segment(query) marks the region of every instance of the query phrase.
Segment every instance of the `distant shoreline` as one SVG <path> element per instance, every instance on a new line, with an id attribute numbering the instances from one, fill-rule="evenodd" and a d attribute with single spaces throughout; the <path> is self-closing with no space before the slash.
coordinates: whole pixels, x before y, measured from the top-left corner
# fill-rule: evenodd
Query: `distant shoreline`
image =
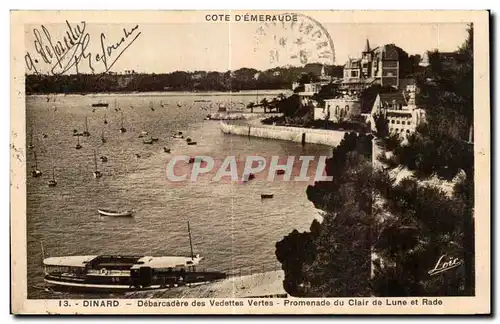
<path id="1" fill-rule="evenodd" d="M 103 92 L 82 94 L 78 93 L 36 93 L 26 94 L 26 97 L 40 97 L 55 96 L 59 97 L 64 96 L 99 97 L 116 96 L 158 96 L 167 97 L 190 96 L 225 96 L 232 95 L 236 96 L 257 95 L 277 95 L 281 93 L 291 93 L 291 89 L 268 89 L 266 90 L 247 90 L 235 92 L 209 91 L 166 91 L 136 92 Z"/>

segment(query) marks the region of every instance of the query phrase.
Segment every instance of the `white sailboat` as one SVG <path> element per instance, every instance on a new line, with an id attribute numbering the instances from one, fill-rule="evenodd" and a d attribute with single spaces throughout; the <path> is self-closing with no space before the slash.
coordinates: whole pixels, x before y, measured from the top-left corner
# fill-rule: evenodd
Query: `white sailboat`
<path id="1" fill-rule="evenodd" d="M 28 149 L 33 149 L 35 146 L 33 142 L 33 128 L 31 125 L 30 134 L 30 140 L 28 145 Z"/>
<path id="2" fill-rule="evenodd" d="M 98 172 L 97 165 L 97 159 L 96 152 L 94 149 L 94 166 L 95 166 L 93 174 L 94 178 L 101 178 L 102 176 L 102 174 L 99 170 Z"/>
<path id="3" fill-rule="evenodd" d="M 125 133 L 126 131 L 125 127 L 124 129 L 123 120 L 123 112 L 121 112 L 121 124 L 120 133 Z"/>
<path id="4" fill-rule="evenodd" d="M 54 167 L 52 167 L 52 178 L 53 179 L 49 180 L 48 185 L 50 187 L 55 187 L 57 185 L 57 181 L 55 179 L 55 174 Z"/>
<path id="5" fill-rule="evenodd" d="M 107 140 L 104 135 L 104 129 L 102 129 L 101 137 L 101 141 L 103 144 L 107 142 Z"/>
<path id="6" fill-rule="evenodd" d="M 32 177 L 39 177 L 43 174 L 42 173 L 38 168 L 38 165 L 36 151 L 33 152 L 34 155 L 35 165 L 32 171 Z"/>
<path id="7" fill-rule="evenodd" d="M 86 116 L 85 118 L 85 130 L 82 134 L 83 136 L 88 137 L 90 136 L 90 134 L 88 130 L 88 121 Z"/>
<path id="8" fill-rule="evenodd" d="M 75 136 L 77 137 L 77 143 L 75 147 L 75 149 L 81 149 L 82 147 L 80 144 L 79 138 L 81 137 L 79 135 Z"/>

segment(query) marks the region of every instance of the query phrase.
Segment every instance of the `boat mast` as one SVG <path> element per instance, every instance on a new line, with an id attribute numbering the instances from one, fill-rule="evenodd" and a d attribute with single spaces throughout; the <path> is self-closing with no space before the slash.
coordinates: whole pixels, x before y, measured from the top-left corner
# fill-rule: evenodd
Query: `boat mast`
<path id="1" fill-rule="evenodd" d="M 123 128 L 123 113 L 121 110 L 121 128 Z"/>
<path id="2" fill-rule="evenodd" d="M 34 151 L 33 154 L 34 154 L 35 164 L 35 170 L 38 170 L 37 158 L 36 151 Z"/>
<path id="3" fill-rule="evenodd" d="M 193 251 L 192 240 L 191 236 L 190 225 L 189 221 L 187 222 L 188 228 L 189 241 L 190 245 L 191 259 L 194 259 L 194 255 Z"/>
<path id="4" fill-rule="evenodd" d="M 55 180 L 55 176 L 54 165 L 52 168 L 52 180 L 56 181 Z"/>
<path id="5" fill-rule="evenodd" d="M 43 241 L 40 241 L 41 247 L 42 259 L 42 263 L 44 267 L 44 273 L 48 272 L 46 271 L 46 267 L 44 263 L 45 255 L 44 250 Z"/>
<path id="6" fill-rule="evenodd" d="M 85 131 L 88 132 L 88 124 L 87 117 L 85 117 Z"/>
<path id="7" fill-rule="evenodd" d="M 96 152 L 94 149 L 94 158 L 95 172 L 97 172 L 97 163 Z"/>

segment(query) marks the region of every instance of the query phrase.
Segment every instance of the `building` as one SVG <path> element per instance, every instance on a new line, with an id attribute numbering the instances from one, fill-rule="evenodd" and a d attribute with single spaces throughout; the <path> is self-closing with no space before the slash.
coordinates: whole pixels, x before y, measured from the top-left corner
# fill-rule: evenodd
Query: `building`
<path id="1" fill-rule="evenodd" d="M 417 126 L 425 120 L 425 111 L 413 105 L 409 105 L 407 100 L 402 92 L 396 92 L 392 93 L 382 93 L 378 94 L 374 102 L 371 114 L 367 116 L 367 122 L 371 124 L 372 131 L 376 131 L 375 122 L 375 116 L 382 115 L 387 121 L 389 129 L 389 133 L 398 133 L 404 136 L 415 132 Z"/>
<path id="2" fill-rule="evenodd" d="M 343 86 L 347 88 L 360 90 L 376 83 L 385 86 L 392 86 L 399 89 L 399 70 L 400 66 L 399 57 L 399 48 L 393 44 L 388 44 L 371 49 L 368 39 L 361 57 L 362 58 L 350 58 L 344 66 L 344 79 Z"/>
<path id="3" fill-rule="evenodd" d="M 339 98 L 335 98 L 329 99 L 324 100 L 325 104 L 324 107 L 318 107 L 314 108 L 314 120 L 329 120 L 333 122 L 340 122 L 350 120 L 354 117 L 360 115 L 360 102 L 356 98 L 343 97 Z"/>

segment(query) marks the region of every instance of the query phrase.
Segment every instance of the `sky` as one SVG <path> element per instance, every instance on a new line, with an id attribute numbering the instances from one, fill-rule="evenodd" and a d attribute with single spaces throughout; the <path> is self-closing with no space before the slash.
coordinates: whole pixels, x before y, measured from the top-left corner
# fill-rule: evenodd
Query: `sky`
<path id="1" fill-rule="evenodd" d="M 278 66 L 297 65 L 297 59 L 289 59 L 300 50 L 291 42 L 303 36 L 299 30 L 269 23 L 262 34 L 262 23 L 248 22 L 185 22 L 172 23 L 140 23 L 134 31 L 130 32 L 138 24 L 122 23 L 103 24 L 87 23 L 83 34 L 88 34 L 89 39 L 86 52 L 91 53 L 92 63 L 96 73 L 104 71 L 104 65 L 96 57 L 101 51 L 101 33 L 105 35 L 104 48 L 116 44 L 124 37 L 124 42 L 111 51 L 108 60 L 108 64 L 129 44 L 109 71 L 118 72 L 129 70 L 147 73 L 166 73 L 174 71 L 224 71 L 247 67 L 261 70 Z M 331 41 L 326 38 L 326 33 L 320 32 L 324 40 L 328 40 L 328 49 L 334 48 L 335 58 L 324 58 L 322 63 L 343 65 L 349 57 L 359 57 L 368 38 L 372 48 L 379 45 L 394 43 L 402 48 L 410 54 L 423 54 L 426 50 L 454 51 L 463 43 L 467 36 L 467 23 L 427 23 L 423 24 L 409 23 L 380 24 L 324 23 L 323 27 L 329 34 Z M 47 37 L 40 24 L 25 25 L 25 51 L 31 61 L 38 60 L 36 67 L 38 71 L 46 73 L 54 63 L 55 58 L 46 64 L 36 49 L 35 29 L 39 31 L 42 47 L 47 46 Z M 53 43 L 64 40 L 68 25 L 59 23 L 44 25 Z M 305 39 L 308 56 L 307 64 L 314 61 L 319 43 Z M 90 72 L 89 64 L 79 62 L 78 72 Z M 271 55 L 277 48 L 279 59 Z M 71 26 L 74 30 L 80 24 L 71 22 Z M 66 73 L 75 73 L 74 66 Z M 125 37 L 124 28 L 130 35 Z M 135 42 L 129 42 L 136 36 Z"/>

